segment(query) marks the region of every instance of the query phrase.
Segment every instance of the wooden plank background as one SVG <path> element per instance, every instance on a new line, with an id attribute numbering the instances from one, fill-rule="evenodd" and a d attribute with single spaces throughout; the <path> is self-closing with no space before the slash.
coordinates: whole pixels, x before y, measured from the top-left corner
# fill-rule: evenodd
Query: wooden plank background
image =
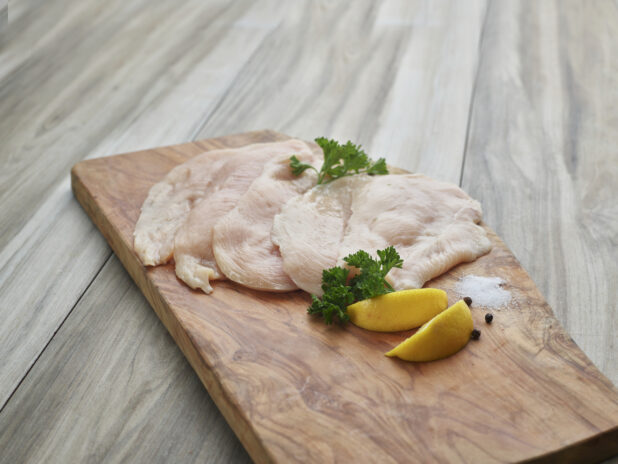
<path id="1" fill-rule="evenodd" d="M 329 2 L 120 0 L 22 0 L 12 3 L 0 37 L 0 319 L 0 462 L 62 462 L 147 460 L 153 462 L 240 462 L 250 460 L 161 324 L 70 193 L 68 169 L 81 159 L 267 127 L 308 139 L 322 135 L 361 142 L 370 153 L 386 157 L 393 164 L 459 184 L 483 204 L 486 222 L 502 236 L 537 284 L 570 334 L 607 377 L 617 384 L 618 275 L 616 256 L 618 229 L 618 2 L 602 0 L 587 2 L 384 1 Z"/>

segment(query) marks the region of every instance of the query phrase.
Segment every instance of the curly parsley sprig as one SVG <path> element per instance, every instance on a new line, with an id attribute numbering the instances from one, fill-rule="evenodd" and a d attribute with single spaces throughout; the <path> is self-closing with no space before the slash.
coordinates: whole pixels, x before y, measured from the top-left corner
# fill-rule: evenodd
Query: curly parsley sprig
<path id="1" fill-rule="evenodd" d="M 392 268 L 402 268 L 403 261 L 394 247 L 390 246 L 386 249 L 377 251 L 378 260 L 371 257 L 366 251 L 360 250 L 344 258 L 344 260 L 349 266 L 358 268 L 360 272 L 349 280 L 351 269 L 336 266 L 322 271 L 322 285 L 323 295 L 321 299 L 312 294 L 312 302 L 308 309 L 308 313 L 321 316 L 326 324 L 331 324 L 336 317 L 341 323 L 349 321 L 349 317 L 347 313 L 347 306 L 355 302 L 394 291 L 392 287 L 384 278 Z"/>
<path id="2" fill-rule="evenodd" d="M 376 161 L 371 160 L 368 156 L 362 149 L 361 145 L 357 145 L 349 141 L 342 145 L 334 139 L 327 139 L 323 137 L 319 137 L 314 140 L 322 149 L 324 153 L 324 163 L 319 171 L 313 166 L 306 163 L 302 163 L 294 154 L 290 159 L 290 166 L 294 175 L 299 175 L 308 169 L 312 169 L 318 173 L 318 177 L 317 184 L 326 183 L 338 178 L 355 174 L 365 173 L 371 175 L 381 175 L 388 174 L 387 166 L 384 158 L 380 158 Z"/>

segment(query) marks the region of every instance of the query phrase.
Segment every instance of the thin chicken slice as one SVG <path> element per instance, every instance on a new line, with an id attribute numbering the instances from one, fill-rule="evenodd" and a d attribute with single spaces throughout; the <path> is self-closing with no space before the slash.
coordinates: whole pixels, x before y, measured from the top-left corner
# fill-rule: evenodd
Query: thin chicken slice
<path id="1" fill-rule="evenodd" d="M 261 175 L 264 168 L 271 160 L 286 160 L 289 164 L 289 157 L 295 153 L 299 158 L 311 159 L 313 149 L 300 140 L 289 140 L 284 142 L 275 143 L 257 144 L 238 151 L 229 157 L 227 166 L 229 174 L 218 181 L 216 188 L 191 211 L 186 220 L 177 231 L 174 246 L 174 256 L 176 275 L 192 288 L 198 288 L 207 293 L 213 292 L 209 281 L 225 278 L 217 265 L 213 251 L 213 228 L 220 219 L 236 206 L 239 200 L 255 179 Z"/>
<path id="2" fill-rule="evenodd" d="M 322 270 L 337 265 L 342 265 L 344 257 L 361 249 L 374 255 L 377 250 L 393 245 L 404 260 L 403 269 L 393 269 L 387 277 L 396 290 L 422 287 L 425 282 L 447 271 L 459 263 L 473 260 L 489 251 L 492 247 L 483 228 L 478 225 L 482 216 L 480 204 L 455 185 L 437 181 L 421 175 L 354 176 L 343 178 L 313 189 L 302 196 L 290 200 L 276 217 L 273 224 L 272 241 L 279 246 L 285 271 L 300 288 L 316 295 L 322 295 L 321 280 Z"/>
<path id="3" fill-rule="evenodd" d="M 212 150 L 196 156 L 172 169 L 163 179 L 152 187 L 142 206 L 140 215 L 134 231 L 134 249 L 144 264 L 153 266 L 165 263 L 171 259 L 174 248 L 174 238 L 179 227 L 184 223 L 192 209 L 204 198 L 217 191 L 220 185 L 239 165 L 235 162 L 229 163 L 231 156 L 242 154 L 249 156 L 263 150 L 277 150 L 281 144 L 293 150 L 302 147 L 306 150 L 304 142 L 292 140 L 265 144 L 259 143 L 233 149 Z"/>
<path id="4" fill-rule="evenodd" d="M 142 206 L 141 213 L 134 230 L 134 249 L 144 265 L 154 266 L 165 263 L 171 259 L 173 252 L 175 233 L 186 219 L 193 206 L 214 190 L 218 178 L 226 175 L 225 169 L 227 158 L 235 152 L 231 150 L 213 150 L 194 157 L 172 169 L 161 181 L 151 187 L 147 197 Z"/>
<path id="5" fill-rule="evenodd" d="M 293 198 L 284 205 L 279 215 L 275 216 L 271 233 L 271 239 L 278 248 L 283 259 L 283 269 L 298 287 L 312 294 L 321 295 L 321 281 L 322 271 L 336 265 L 350 215 L 355 190 L 364 187 L 368 178 L 361 176 L 352 176 L 314 187 L 303 195 Z"/>
<path id="6" fill-rule="evenodd" d="M 251 288 L 279 292 L 295 290 L 297 286 L 284 271 L 281 256 L 278 249 L 269 238 L 274 217 L 288 200 L 303 193 L 317 183 L 315 172 L 308 170 L 298 177 L 293 175 L 290 168 L 288 156 L 269 163 L 265 167 L 261 176 L 256 179 L 234 208 L 215 225 L 213 247 L 217 264 L 225 276 L 234 281 Z M 318 167 L 321 162 L 321 152 L 315 149 L 313 155 L 303 154 L 300 160 Z"/>

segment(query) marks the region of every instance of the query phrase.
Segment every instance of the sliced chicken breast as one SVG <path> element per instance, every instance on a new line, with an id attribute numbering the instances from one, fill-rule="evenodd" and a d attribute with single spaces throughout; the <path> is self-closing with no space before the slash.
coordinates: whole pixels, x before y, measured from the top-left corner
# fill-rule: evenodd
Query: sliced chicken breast
<path id="1" fill-rule="evenodd" d="M 193 207 L 214 189 L 217 179 L 226 175 L 225 166 L 228 158 L 233 150 L 214 150 L 196 156 L 184 163 L 175 167 L 159 182 L 151 187 L 148 195 L 141 208 L 141 213 L 134 230 L 134 248 L 144 265 L 155 266 L 166 262 L 171 259 L 173 253 L 174 239 L 177 230 L 185 220 Z"/>
<path id="2" fill-rule="evenodd" d="M 214 228 L 213 250 L 219 268 L 229 279 L 251 288 L 278 292 L 294 290 L 298 288 L 284 271 L 281 256 L 278 249 L 270 239 L 273 219 L 287 201 L 311 188 L 316 182 L 316 173 L 308 169 L 299 177 L 293 175 L 289 166 L 289 156 L 267 163 L 261 175 L 251 185 L 247 191 L 240 199 L 235 208 L 217 222 Z M 312 154 L 302 153 L 299 159 L 303 162 L 309 163 L 319 168 L 322 155 L 318 149 Z"/>
<path id="3" fill-rule="evenodd" d="M 271 239 L 278 246 L 283 259 L 283 269 L 300 288 L 316 295 L 321 295 L 321 277 L 323 269 L 343 264 L 343 257 L 362 249 L 375 255 L 376 250 L 393 245 L 404 260 L 403 269 L 393 269 L 387 277 L 396 290 L 422 287 L 424 283 L 462 262 L 471 261 L 488 252 L 492 247 L 483 228 L 478 225 L 482 216 L 480 204 L 455 185 L 437 181 L 421 175 L 358 176 L 345 177 L 315 188 L 301 196 L 291 199 L 274 219 Z"/>
<path id="4" fill-rule="evenodd" d="M 192 209 L 204 198 L 209 196 L 218 190 L 222 182 L 239 167 L 237 161 L 230 162 L 232 156 L 239 155 L 250 156 L 264 150 L 274 150 L 277 154 L 283 151 L 300 149 L 307 150 L 307 145 L 301 141 L 288 141 L 264 144 L 260 143 L 233 149 L 212 150 L 196 156 L 172 169 L 163 179 L 152 187 L 142 206 L 140 215 L 134 231 L 134 249 L 144 264 L 153 266 L 165 263 L 172 258 L 174 247 L 174 238 L 179 227 L 184 223 Z M 258 166 L 258 175 L 262 172 Z"/>
<path id="5" fill-rule="evenodd" d="M 289 140 L 285 142 L 257 144 L 238 150 L 229 155 L 226 167 L 227 174 L 216 181 L 216 185 L 208 195 L 190 211 L 186 220 L 179 228 L 176 234 L 174 244 L 174 256 L 176 275 L 191 287 L 200 289 L 207 293 L 212 291 L 210 280 L 225 278 L 217 265 L 213 251 L 213 228 L 220 219 L 233 209 L 255 179 L 261 175 L 265 166 L 270 166 L 269 161 L 289 163 L 289 157 L 294 153 L 301 159 L 312 159 L 312 149 L 305 142 L 298 140 Z"/>

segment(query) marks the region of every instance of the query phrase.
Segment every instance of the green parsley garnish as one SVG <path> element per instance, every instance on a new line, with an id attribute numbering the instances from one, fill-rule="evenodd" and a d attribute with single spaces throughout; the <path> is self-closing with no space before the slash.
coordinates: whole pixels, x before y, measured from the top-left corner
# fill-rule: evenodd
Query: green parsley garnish
<path id="1" fill-rule="evenodd" d="M 349 266 L 357 268 L 361 271 L 348 281 L 350 269 L 341 267 L 335 267 L 322 271 L 322 289 L 324 293 L 322 298 L 312 295 L 312 303 L 307 310 L 309 314 L 321 315 L 326 324 L 331 324 L 336 316 L 341 323 L 349 321 L 349 317 L 347 313 L 347 306 L 355 302 L 394 291 L 391 285 L 384 278 L 392 268 L 402 268 L 403 261 L 393 246 L 377 251 L 379 260 L 372 258 L 367 252 L 360 250 L 344 258 L 344 260 Z"/>
<path id="2" fill-rule="evenodd" d="M 317 184 L 326 183 L 338 178 L 355 174 L 364 173 L 371 175 L 381 175 L 388 174 L 388 170 L 386 164 L 385 159 L 381 158 L 374 162 L 368 156 L 362 149 L 361 145 L 356 145 L 349 141 L 342 145 L 335 140 L 319 137 L 314 140 L 322 149 L 324 153 L 324 163 L 319 171 L 310 164 L 302 163 L 294 154 L 290 159 L 290 166 L 294 175 L 299 175 L 308 169 L 312 169 L 318 173 L 318 177 Z"/>

